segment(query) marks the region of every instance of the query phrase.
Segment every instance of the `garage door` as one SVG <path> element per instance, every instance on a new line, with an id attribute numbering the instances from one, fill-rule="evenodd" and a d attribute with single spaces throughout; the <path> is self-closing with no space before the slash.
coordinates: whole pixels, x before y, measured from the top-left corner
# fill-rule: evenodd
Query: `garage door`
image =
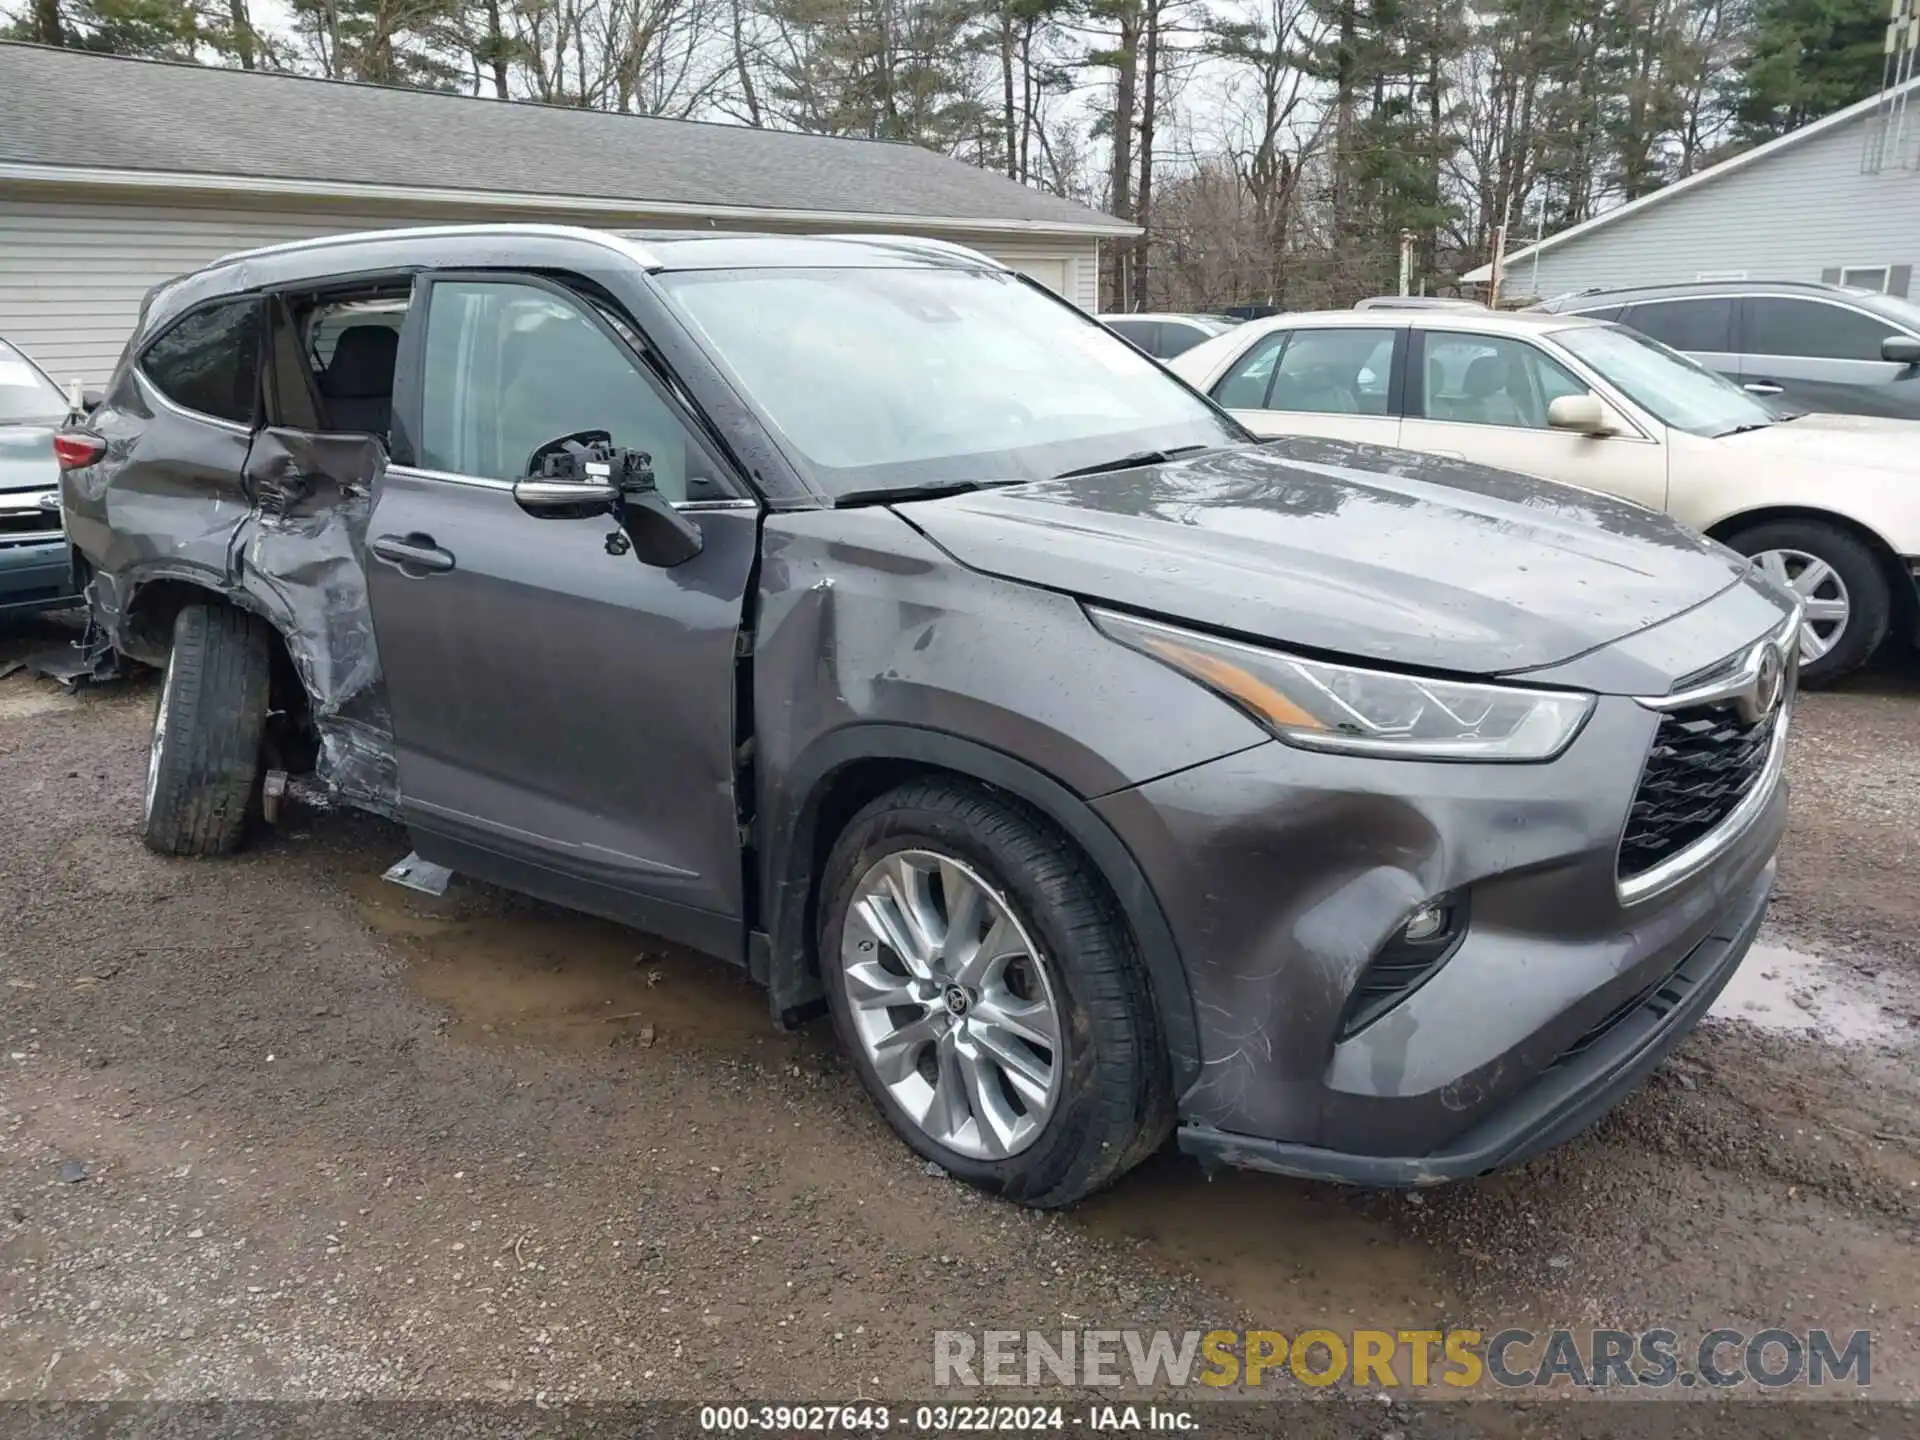
<path id="1" fill-rule="evenodd" d="M 1032 258 L 1012 261 L 1016 269 L 1063 296 L 1069 295 L 1067 265 L 1064 260 L 1052 258 Z"/>

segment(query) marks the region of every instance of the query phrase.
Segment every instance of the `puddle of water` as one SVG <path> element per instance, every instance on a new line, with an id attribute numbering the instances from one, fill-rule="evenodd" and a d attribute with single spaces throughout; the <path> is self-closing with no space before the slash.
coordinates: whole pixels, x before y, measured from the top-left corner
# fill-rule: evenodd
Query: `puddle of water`
<path id="1" fill-rule="evenodd" d="M 1764 1031 L 1801 1036 L 1833 1045 L 1861 1045 L 1890 1040 L 1902 1033 L 1862 979 L 1813 954 L 1777 944 L 1755 944 L 1713 1006 L 1708 1019 L 1745 1021 Z"/>
<path id="2" fill-rule="evenodd" d="M 1239 1303 L 1259 1324 L 1293 1332 L 1304 1328 L 1421 1327 L 1436 1324 L 1454 1303 L 1430 1248 L 1361 1215 L 1337 1191 L 1263 1174 L 1224 1170 L 1211 1179 L 1190 1158 L 1163 1152 L 1113 1188 L 1077 1207 L 1072 1218 L 1099 1236 L 1126 1246 L 1147 1246 L 1156 1262 L 1190 1274 Z"/>
<path id="3" fill-rule="evenodd" d="M 692 954 L 620 925 L 558 910 L 502 914 L 458 881 L 445 897 L 428 897 L 367 874 L 348 881 L 363 920 L 373 931 L 400 944 L 415 961 L 407 978 L 415 992 L 455 1013 L 453 1032 L 468 1040 L 517 1042 L 568 1048 L 602 1048 L 616 1043 L 716 1050 L 774 1060 L 803 1043 L 774 1031 L 763 992 L 717 960 Z"/>

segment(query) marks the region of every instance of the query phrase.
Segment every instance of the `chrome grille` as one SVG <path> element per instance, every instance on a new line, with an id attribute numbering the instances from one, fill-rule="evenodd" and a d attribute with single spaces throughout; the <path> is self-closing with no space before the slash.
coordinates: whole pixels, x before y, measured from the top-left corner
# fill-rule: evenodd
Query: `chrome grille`
<path id="1" fill-rule="evenodd" d="M 1779 709 L 1749 724 L 1731 699 L 1663 713 L 1641 776 L 1619 849 L 1618 876 L 1624 882 L 1649 871 L 1711 833 L 1726 820 L 1765 773 Z"/>

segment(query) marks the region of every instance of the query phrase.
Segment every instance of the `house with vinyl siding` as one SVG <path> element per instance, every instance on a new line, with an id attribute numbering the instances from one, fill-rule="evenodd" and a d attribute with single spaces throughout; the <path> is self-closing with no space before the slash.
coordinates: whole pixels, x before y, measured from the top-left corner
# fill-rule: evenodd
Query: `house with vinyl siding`
<path id="1" fill-rule="evenodd" d="M 909 234 L 966 244 L 1030 276 L 1091 311 L 1097 309 L 1098 246 L 1138 233 L 1128 223 L 915 146 L 565 108 L 263 72 L 148 61 L 0 42 L 0 336 L 35 358 L 57 381 L 100 385 L 111 372 L 150 286 L 236 251 L 289 240 L 385 227 L 511 219 L 628 229 L 638 227 Z"/>
<path id="2" fill-rule="evenodd" d="M 1714 280 L 1825 280 L 1920 299 L 1913 272 L 1920 263 L 1920 78 L 1719 163 L 1583 223 L 1508 253 L 1501 286 L 1502 299 L 1543 299 L 1579 290 Z M 1490 265 L 1465 274 L 1463 281 L 1484 286 L 1492 279 Z"/>

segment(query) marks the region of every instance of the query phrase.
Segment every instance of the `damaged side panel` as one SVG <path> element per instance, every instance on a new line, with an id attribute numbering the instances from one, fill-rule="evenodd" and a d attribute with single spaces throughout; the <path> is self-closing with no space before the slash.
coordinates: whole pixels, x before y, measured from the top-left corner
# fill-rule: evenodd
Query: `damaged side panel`
<path id="1" fill-rule="evenodd" d="M 93 613 L 119 650 L 155 664 L 165 660 L 166 637 L 140 625 L 143 592 L 157 585 L 183 583 L 218 594 L 268 620 L 279 634 L 307 698 L 317 746 L 316 777 L 343 801 L 393 816 L 399 808 L 390 715 L 375 643 L 365 581 L 364 546 L 374 487 L 387 464 L 383 443 L 370 436 L 266 427 L 251 438 L 193 423 L 191 431 L 240 450 L 189 474 L 164 464 L 100 465 L 70 477 L 68 515 L 73 539 L 96 570 L 89 590 Z"/>
<path id="2" fill-rule="evenodd" d="M 245 474 L 256 501 L 254 514 L 242 528 L 237 564 L 240 602 L 264 615 L 282 635 L 311 707 L 311 720 L 319 742 L 317 776 L 347 802 L 393 816 L 399 808 L 391 719 L 380 668 L 366 586 L 365 541 L 374 488 L 387 464 L 384 445 L 370 436 L 314 433 L 271 426 L 255 435 Z"/>

